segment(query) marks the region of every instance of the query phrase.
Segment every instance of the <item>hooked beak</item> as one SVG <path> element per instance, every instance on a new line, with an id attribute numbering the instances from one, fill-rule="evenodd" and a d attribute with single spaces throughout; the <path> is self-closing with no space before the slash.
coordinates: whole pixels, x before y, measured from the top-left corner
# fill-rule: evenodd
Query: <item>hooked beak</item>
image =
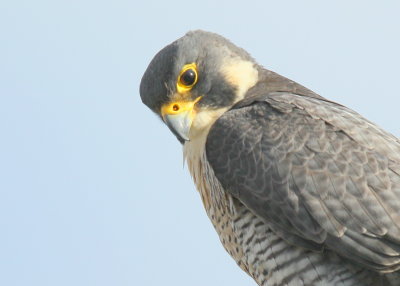
<path id="1" fill-rule="evenodd" d="M 181 143 L 184 143 L 184 141 L 189 141 L 189 133 L 192 122 L 191 113 L 191 111 L 185 111 L 178 114 L 174 114 L 166 115 L 164 116 L 164 120 L 167 125 L 169 128 L 171 130 Z"/>
<path id="2" fill-rule="evenodd" d="M 164 121 L 170 129 L 182 144 L 186 141 L 190 140 L 189 136 L 190 130 L 194 117 L 195 113 L 194 108 L 195 104 L 202 98 L 198 97 L 195 101 L 176 101 L 169 103 L 165 105 L 161 108 L 161 114 Z"/>

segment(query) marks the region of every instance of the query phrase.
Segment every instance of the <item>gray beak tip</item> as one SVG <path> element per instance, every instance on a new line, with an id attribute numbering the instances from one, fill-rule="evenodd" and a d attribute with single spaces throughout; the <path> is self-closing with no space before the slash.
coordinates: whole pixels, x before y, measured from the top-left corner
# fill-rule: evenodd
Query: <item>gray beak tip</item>
<path id="1" fill-rule="evenodd" d="M 189 141 L 189 133 L 192 121 L 190 114 L 190 112 L 182 112 L 182 113 L 171 115 L 167 115 L 164 117 L 164 121 L 170 129 L 182 144 L 186 141 Z"/>

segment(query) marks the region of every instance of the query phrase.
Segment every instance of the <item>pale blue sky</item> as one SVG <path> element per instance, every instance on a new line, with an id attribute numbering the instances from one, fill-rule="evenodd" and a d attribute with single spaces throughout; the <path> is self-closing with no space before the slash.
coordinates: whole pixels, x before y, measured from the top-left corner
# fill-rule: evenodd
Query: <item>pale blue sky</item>
<path id="1" fill-rule="evenodd" d="M 264 66 L 299 82 L 328 98 L 349 106 L 396 135 L 400 135 L 400 93 L 399 89 L 400 43 L 400 1 L 235 1 L 149 1 L 65 1 L 38 1 L 2 0 L 0 7 L 0 285 L 14 286 L 160 285 L 236 285 L 247 286 L 256 285 L 235 264 L 222 247 L 206 215 L 187 171 L 182 166 L 181 146 L 165 126 L 141 103 L 138 88 L 142 74 L 157 51 L 189 30 L 199 28 L 220 33 L 247 50 Z"/>

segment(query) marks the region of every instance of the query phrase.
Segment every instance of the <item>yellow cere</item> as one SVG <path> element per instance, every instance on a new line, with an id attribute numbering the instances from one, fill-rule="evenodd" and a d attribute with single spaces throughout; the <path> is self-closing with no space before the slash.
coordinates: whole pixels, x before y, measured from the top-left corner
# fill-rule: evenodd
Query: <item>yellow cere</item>
<path id="1" fill-rule="evenodd" d="M 184 65 L 178 77 L 177 82 L 177 89 L 178 93 L 185 93 L 191 90 L 196 83 L 197 83 L 198 78 L 197 69 L 197 65 L 194 63 L 190 63 L 192 64 L 188 64 Z M 194 79 L 192 83 L 188 84 L 186 83 L 184 79 L 188 72 L 190 72 L 192 76 L 193 75 L 194 75 Z"/>
<path id="2" fill-rule="evenodd" d="M 161 109 L 161 114 L 164 118 L 165 115 L 174 115 L 179 114 L 183 112 L 192 111 L 194 107 L 194 106 L 201 98 L 201 96 L 192 101 L 186 101 L 184 100 L 174 101 L 170 103 L 163 105 Z"/>

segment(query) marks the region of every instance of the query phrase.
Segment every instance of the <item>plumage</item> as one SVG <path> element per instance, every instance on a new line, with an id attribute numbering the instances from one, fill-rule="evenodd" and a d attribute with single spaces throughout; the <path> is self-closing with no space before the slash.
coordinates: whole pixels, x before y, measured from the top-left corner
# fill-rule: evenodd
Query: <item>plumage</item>
<path id="1" fill-rule="evenodd" d="M 221 242 L 242 269 L 248 273 L 260 285 L 400 285 L 400 140 L 346 107 L 328 100 L 292 81 L 259 66 L 246 53 L 218 35 L 200 31 L 190 33 L 173 43 L 176 58 L 164 59 L 171 56 L 171 48 L 159 53 L 146 72 L 141 85 L 142 100 L 168 123 L 164 117 L 182 116 L 179 109 L 186 106 L 182 99 L 196 102 L 190 114 L 191 125 L 187 140 L 183 140 L 175 130 L 179 125 L 169 126 L 183 144 L 185 158 L 208 215 L 220 237 Z M 194 60 L 198 67 L 199 79 L 197 85 L 186 94 L 177 94 L 172 83 L 179 77 L 178 72 L 182 66 Z M 158 77 L 164 80 L 170 91 L 147 86 Z M 178 103 L 177 110 L 162 115 L 161 106 Z M 168 68 L 164 67 L 165 62 L 174 63 Z"/>
<path id="2" fill-rule="evenodd" d="M 257 215 L 296 239 L 312 241 L 337 252 L 346 249 L 345 255 L 351 260 L 373 270 L 384 272 L 400 269 L 400 222 L 398 210 L 400 209 L 400 176 L 388 165 L 400 166 L 395 149 L 400 155 L 400 144 L 391 136 L 372 124 L 367 125 L 372 135 L 376 133 L 379 138 L 368 137 L 374 140 L 379 140 L 379 144 L 373 149 L 363 137 L 357 135 L 361 126 L 355 123 L 362 120 L 359 115 L 337 104 L 288 93 L 271 93 L 255 98 L 245 106 L 234 107 L 218 119 L 210 131 L 206 144 L 207 159 L 224 189 L 240 201 Z M 256 170 L 252 175 L 248 170 Z"/>

